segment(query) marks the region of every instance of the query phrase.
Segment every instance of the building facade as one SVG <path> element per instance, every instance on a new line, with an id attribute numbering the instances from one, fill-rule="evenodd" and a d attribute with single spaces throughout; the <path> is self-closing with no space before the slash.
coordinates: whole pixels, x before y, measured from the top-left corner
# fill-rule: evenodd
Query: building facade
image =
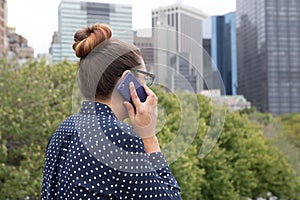
<path id="1" fill-rule="evenodd" d="M 217 89 L 213 89 L 215 90 L 207 90 L 201 91 L 201 94 L 208 97 L 213 100 L 220 103 L 228 105 L 229 111 L 233 112 L 246 109 L 250 109 L 251 107 L 251 103 L 245 99 L 243 95 L 221 95 L 221 91 Z"/>
<path id="2" fill-rule="evenodd" d="M 236 6 L 237 44 L 238 66 L 238 93 L 243 95 L 256 107 L 261 111 L 265 112 L 269 112 L 275 115 L 294 112 L 300 113 L 300 19 L 300 0 L 288 0 L 284 1 L 266 0 L 237 0 Z"/>
<path id="3" fill-rule="evenodd" d="M 213 72 L 211 57 L 211 39 L 209 38 L 205 38 L 202 40 L 203 48 L 203 67 L 204 79 L 203 84 L 204 90 L 213 89 L 212 87 L 213 81 L 212 83 L 213 79 L 211 76 L 211 75 Z"/>
<path id="4" fill-rule="evenodd" d="M 32 47 L 28 46 L 28 42 L 26 38 L 16 33 L 16 28 L 14 27 L 6 27 L 7 31 L 8 50 L 12 57 L 19 60 L 21 62 L 26 61 L 26 60 L 34 57 L 34 50 Z"/>
<path id="5" fill-rule="evenodd" d="M 6 43 L 6 36 L 7 16 L 7 4 L 6 0 L 0 0 L 0 57 L 4 56 L 6 48 L 7 48 Z"/>
<path id="6" fill-rule="evenodd" d="M 134 31 L 134 45 L 138 47 L 140 50 L 146 66 L 147 70 L 148 71 L 152 71 L 152 66 L 154 63 L 154 58 L 153 41 L 153 37 L 138 36 L 136 31 L 135 33 Z"/>
<path id="7" fill-rule="evenodd" d="M 225 91 L 223 82 L 218 69 L 212 60 L 211 53 L 212 50 L 211 45 L 211 41 L 213 41 L 209 38 L 204 38 L 203 41 L 203 71 L 204 75 L 203 82 L 204 90 L 211 90 L 215 89 L 219 90 L 222 94 L 225 94 Z"/>
<path id="8" fill-rule="evenodd" d="M 212 31 L 211 46 L 212 44 L 211 51 L 212 59 L 220 74 L 225 88 L 225 95 L 237 95 L 237 63 L 236 40 L 236 19 L 235 12 L 231 12 L 221 16 L 212 16 Z"/>
<path id="9" fill-rule="evenodd" d="M 131 5 L 117 4 L 113 4 L 93 2 L 88 2 L 77 0 L 62 0 L 59 5 L 58 12 L 58 30 L 53 35 L 53 40 L 51 46 L 49 50 L 54 62 L 62 61 L 62 60 L 66 59 L 70 61 L 77 61 L 78 59 L 75 55 L 73 50 L 72 45 L 74 41 L 74 33 L 78 30 L 96 23 L 104 23 L 108 25 L 112 28 L 113 32 L 113 37 L 117 38 L 130 43 L 133 43 L 132 22 L 132 9 Z"/>
<path id="10" fill-rule="evenodd" d="M 157 77 L 157 83 L 164 85 L 171 90 L 175 90 L 180 89 L 198 92 L 203 89 L 203 80 L 202 37 L 203 28 L 202 23 L 207 16 L 200 10 L 180 4 L 176 4 L 170 6 L 162 7 L 152 10 L 152 22 L 154 42 L 154 58 L 155 62 L 154 71 Z"/>

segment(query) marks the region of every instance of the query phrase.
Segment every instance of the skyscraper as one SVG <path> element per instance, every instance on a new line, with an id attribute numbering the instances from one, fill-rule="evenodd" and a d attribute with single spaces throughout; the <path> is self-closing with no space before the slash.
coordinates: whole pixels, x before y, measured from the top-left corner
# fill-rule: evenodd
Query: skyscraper
<path id="1" fill-rule="evenodd" d="M 203 85 L 205 90 L 211 89 L 213 88 L 209 88 L 213 85 L 212 78 L 209 78 L 209 80 L 205 80 L 205 76 L 207 76 L 211 75 L 213 71 L 212 72 L 212 68 L 211 55 L 211 39 L 205 38 L 202 40 L 203 48 L 203 68 L 204 80 Z"/>
<path id="2" fill-rule="evenodd" d="M 147 69 L 149 71 L 153 70 L 151 69 L 154 62 L 154 58 L 153 43 L 153 37 L 138 36 L 137 33 L 137 31 L 135 31 L 134 34 L 134 45 L 138 47 L 140 50 L 144 61 Z"/>
<path id="3" fill-rule="evenodd" d="M 152 11 L 152 22 L 154 42 L 154 57 L 156 65 L 153 70 L 157 77 L 157 81 L 161 84 L 165 84 L 169 89 L 174 90 L 179 89 L 190 90 L 196 92 L 203 90 L 203 67 L 202 52 L 202 22 L 207 16 L 200 10 L 180 4 L 176 4 L 151 10 Z"/>
<path id="4" fill-rule="evenodd" d="M 212 37 L 211 41 L 212 47 L 211 46 L 212 54 L 212 59 L 219 71 L 224 84 L 226 95 L 237 95 L 237 67 L 236 44 L 236 19 L 235 12 L 231 12 L 221 16 L 212 16 Z"/>
<path id="5" fill-rule="evenodd" d="M 242 94 L 256 106 L 259 110 L 272 113 L 276 115 L 285 113 L 300 112 L 300 17 L 300 0 L 287 0 L 283 1 L 271 0 L 237 0 L 236 6 L 237 32 L 238 77 L 238 93 Z"/>
<path id="6" fill-rule="evenodd" d="M 62 0 L 59 5 L 58 12 L 58 31 L 54 33 L 52 43 L 50 48 L 50 52 L 53 58 L 54 62 L 60 61 L 66 58 L 70 61 L 76 61 L 77 59 L 72 48 L 74 34 L 77 30 L 96 23 L 103 23 L 107 24 L 112 28 L 113 32 L 113 36 L 126 42 L 133 43 L 132 22 L 132 9 L 131 5 L 115 4 L 102 3 L 94 2 L 86 2 L 78 0 Z"/>
<path id="7" fill-rule="evenodd" d="M 6 49 L 6 30 L 7 14 L 7 5 L 6 0 L 0 0 L 0 56 L 1 58 L 4 54 Z"/>

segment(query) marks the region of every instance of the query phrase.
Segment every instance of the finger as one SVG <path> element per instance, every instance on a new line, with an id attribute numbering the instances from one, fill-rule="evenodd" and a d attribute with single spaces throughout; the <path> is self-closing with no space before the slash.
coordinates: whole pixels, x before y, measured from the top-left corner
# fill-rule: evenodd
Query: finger
<path id="1" fill-rule="evenodd" d="M 154 93 L 145 83 L 143 86 L 147 95 L 149 96 L 150 94 L 154 94 Z"/>
<path id="2" fill-rule="evenodd" d="M 129 118 L 130 118 L 130 121 L 133 122 L 135 113 L 134 110 L 133 106 L 128 102 L 126 101 L 125 100 L 124 104 L 127 109 Z"/>
<path id="3" fill-rule="evenodd" d="M 132 101 L 136 108 L 137 109 L 140 107 L 141 103 L 139 98 L 136 92 L 135 86 L 134 86 L 133 82 L 130 82 L 129 86 L 130 88 L 131 95 Z"/>
<path id="4" fill-rule="evenodd" d="M 151 102 L 155 104 L 157 104 L 158 100 L 157 96 L 156 95 L 148 86 L 144 85 L 144 88 L 147 95 L 148 95 L 146 101 Z"/>

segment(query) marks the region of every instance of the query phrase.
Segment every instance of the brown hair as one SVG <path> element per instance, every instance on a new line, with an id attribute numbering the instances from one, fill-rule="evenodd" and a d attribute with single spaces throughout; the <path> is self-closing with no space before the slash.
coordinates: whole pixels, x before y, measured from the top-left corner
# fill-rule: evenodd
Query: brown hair
<path id="1" fill-rule="evenodd" d="M 108 25 L 102 24 L 96 24 L 77 31 L 74 36 L 74 42 L 73 46 L 76 56 L 80 58 L 79 64 L 78 77 L 79 88 L 84 97 L 90 100 L 94 100 L 94 98 L 105 99 L 110 96 L 116 84 L 118 79 L 123 72 L 136 66 L 141 65 L 141 54 L 137 47 L 134 46 L 117 39 L 111 38 L 112 34 L 112 30 Z"/>

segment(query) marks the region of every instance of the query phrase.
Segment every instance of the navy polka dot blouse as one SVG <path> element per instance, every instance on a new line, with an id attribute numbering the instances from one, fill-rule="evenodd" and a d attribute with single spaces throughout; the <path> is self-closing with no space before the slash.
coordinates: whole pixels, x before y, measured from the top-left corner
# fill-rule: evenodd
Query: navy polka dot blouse
<path id="1" fill-rule="evenodd" d="M 181 199 L 179 186 L 172 174 L 166 161 L 163 154 L 159 152 L 148 154 L 145 151 L 141 138 L 138 137 L 132 127 L 125 123 L 118 121 L 111 109 L 107 106 L 96 102 L 84 101 L 79 112 L 66 119 L 58 128 L 49 141 L 47 147 L 42 186 L 42 200 L 55 199 L 99 199 L 103 200 L 128 199 Z"/>

